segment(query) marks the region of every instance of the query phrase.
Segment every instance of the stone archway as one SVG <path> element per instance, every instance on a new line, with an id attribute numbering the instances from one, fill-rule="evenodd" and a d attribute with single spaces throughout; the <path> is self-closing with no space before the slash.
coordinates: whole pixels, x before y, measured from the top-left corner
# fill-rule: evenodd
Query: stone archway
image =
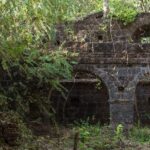
<path id="1" fill-rule="evenodd" d="M 109 97 L 113 97 L 114 94 L 117 90 L 117 86 L 119 83 L 118 79 L 107 71 L 104 70 L 104 69 L 96 67 L 95 65 L 89 65 L 81 64 L 74 67 L 74 69 L 75 71 L 88 72 L 95 75 L 96 76 L 101 79 L 106 86 L 108 90 L 109 96 Z"/>
<path id="2" fill-rule="evenodd" d="M 102 124 L 109 124 L 110 113 L 109 108 L 109 101 L 108 103 L 109 97 L 109 93 L 107 88 L 104 82 L 95 75 L 91 73 L 87 72 L 79 71 L 75 73 L 75 77 L 73 80 L 63 81 L 62 81 L 64 86 L 68 89 L 68 92 L 65 99 L 56 92 L 53 93 L 52 97 L 53 105 L 56 110 L 56 116 L 57 120 L 66 124 L 67 123 L 72 123 L 76 121 L 80 121 L 82 120 L 91 122 L 89 123 L 94 123 L 98 122 Z"/>
<path id="3" fill-rule="evenodd" d="M 136 91 L 136 102 L 134 114 L 134 119 L 136 123 L 140 121 L 141 124 L 144 125 L 150 125 L 150 79 L 149 81 L 145 80 L 146 81 L 141 81 L 137 84 Z"/>
<path id="4" fill-rule="evenodd" d="M 128 29 L 129 29 L 131 37 L 134 42 L 143 43 L 141 40 L 144 38 L 148 38 L 149 40 L 150 36 L 150 18 L 149 20 L 150 14 L 148 13 L 144 13 L 140 14 L 137 18 L 131 25 Z"/>
<path id="5" fill-rule="evenodd" d="M 132 37 L 133 41 L 141 43 L 145 42 L 141 40 L 143 40 L 147 38 L 150 38 L 150 24 L 146 25 L 143 25 L 136 29 L 133 34 Z"/>
<path id="6" fill-rule="evenodd" d="M 142 125 L 150 125 L 150 68 L 148 67 L 143 67 L 143 68 L 139 70 L 139 72 L 135 77 L 134 79 L 129 86 L 128 86 L 132 93 L 134 93 L 134 122 L 137 123 L 140 121 Z"/>

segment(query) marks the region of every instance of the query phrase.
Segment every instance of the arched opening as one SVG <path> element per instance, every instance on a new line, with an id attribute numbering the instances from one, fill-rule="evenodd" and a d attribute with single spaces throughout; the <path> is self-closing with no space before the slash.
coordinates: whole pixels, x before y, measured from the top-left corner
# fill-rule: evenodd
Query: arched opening
<path id="1" fill-rule="evenodd" d="M 54 109 L 56 110 L 56 117 L 57 121 L 61 122 L 66 124 L 71 123 L 83 121 L 87 121 L 91 123 L 96 123 L 105 124 L 109 124 L 109 101 L 108 103 L 109 96 L 107 88 L 105 84 L 93 74 L 83 72 L 80 72 L 76 73 L 75 78 L 74 80 L 66 81 L 62 81 L 65 88 L 69 89 L 68 90 L 66 97 L 68 97 L 66 99 L 61 96 L 58 92 L 53 92 L 51 100 L 52 100 Z"/>
<path id="2" fill-rule="evenodd" d="M 136 89 L 136 98 L 135 113 L 135 121 L 136 123 L 139 122 L 143 125 L 150 125 L 150 81 L 142 81 L 138 83 Z"/>
<path id="3" fill-rule="evenodd" d="M 150 43 L 150 25 L 144 25 L 142 26 L 135 31 L 132 37 L 132 38 L 134 42 L 145 43 Z"/>

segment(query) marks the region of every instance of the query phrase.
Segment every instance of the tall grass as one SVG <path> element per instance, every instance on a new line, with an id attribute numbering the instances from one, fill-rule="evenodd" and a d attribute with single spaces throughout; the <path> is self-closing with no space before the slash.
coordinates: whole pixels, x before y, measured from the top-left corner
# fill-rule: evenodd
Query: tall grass
<path id="1" fill-rule="evenodd" d="M 143 127 L 134 127 L 130 132 L 130 138 L 131 138 L 136 141 L 142 143 L 149 143 L 150 145 L 150 128 L 146 127 L 141 128 Z"/>

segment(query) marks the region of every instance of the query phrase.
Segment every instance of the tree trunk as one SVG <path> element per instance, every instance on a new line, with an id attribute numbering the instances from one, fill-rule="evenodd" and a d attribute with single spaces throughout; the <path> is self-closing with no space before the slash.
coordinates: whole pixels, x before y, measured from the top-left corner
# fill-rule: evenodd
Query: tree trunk
<path id="1" fill-rule="evenodd" d="M 109 11 L 109 0 L 103 0 L 103 17 L 106 18 L 108 17 Z"/>

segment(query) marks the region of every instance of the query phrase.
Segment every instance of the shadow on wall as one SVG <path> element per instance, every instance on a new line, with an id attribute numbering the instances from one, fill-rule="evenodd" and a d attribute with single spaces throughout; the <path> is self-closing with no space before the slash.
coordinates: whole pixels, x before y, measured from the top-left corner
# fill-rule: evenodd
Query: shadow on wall
<path id="1" fill-rule="evenodd" d="M 132 38 L 134 42 L 145 43 L 150 43 L 150 25 L 144 25 L 142 26 L 135 31 L 132 37 Z"/>
<path id="2" fill-rule="evenodd" d="M 138 83 L 136 90 L 136 99 L 137 105 L 135 105 L 135 121 L 136 123 L 140 122 L 142 126 L 143 125 L 147 125 L 150 126 L 150 82 L 142 82 Z"/>
<path id="3" fill-rule="evenodd" d="M 51 99 L 53 103 L 53 105 L 57 113 L 56 114 L 56 119 L 60 122 L 66 124 L 70 123 L 74 123 L 76 121 L 78 122 L 82 120 L 83 121 L 88 121 L 91 123 L 96 123 L 105 124 L 109 124 L 109 105 L 108 101 L 109 97 L 108 92 L 106 86 L 95 77 L 93 79 L 93 76 L 89 75 L 89 78 L 86 78 L 87 76 L 83 74 L 79 74 L 83 77 L 81 78 L 76 78 L 76 82 L 69 81 L 62 84 L 68 89 L 67 98 L 65 99 L 57 92 L 53 92 L 52 98 Z"/>

